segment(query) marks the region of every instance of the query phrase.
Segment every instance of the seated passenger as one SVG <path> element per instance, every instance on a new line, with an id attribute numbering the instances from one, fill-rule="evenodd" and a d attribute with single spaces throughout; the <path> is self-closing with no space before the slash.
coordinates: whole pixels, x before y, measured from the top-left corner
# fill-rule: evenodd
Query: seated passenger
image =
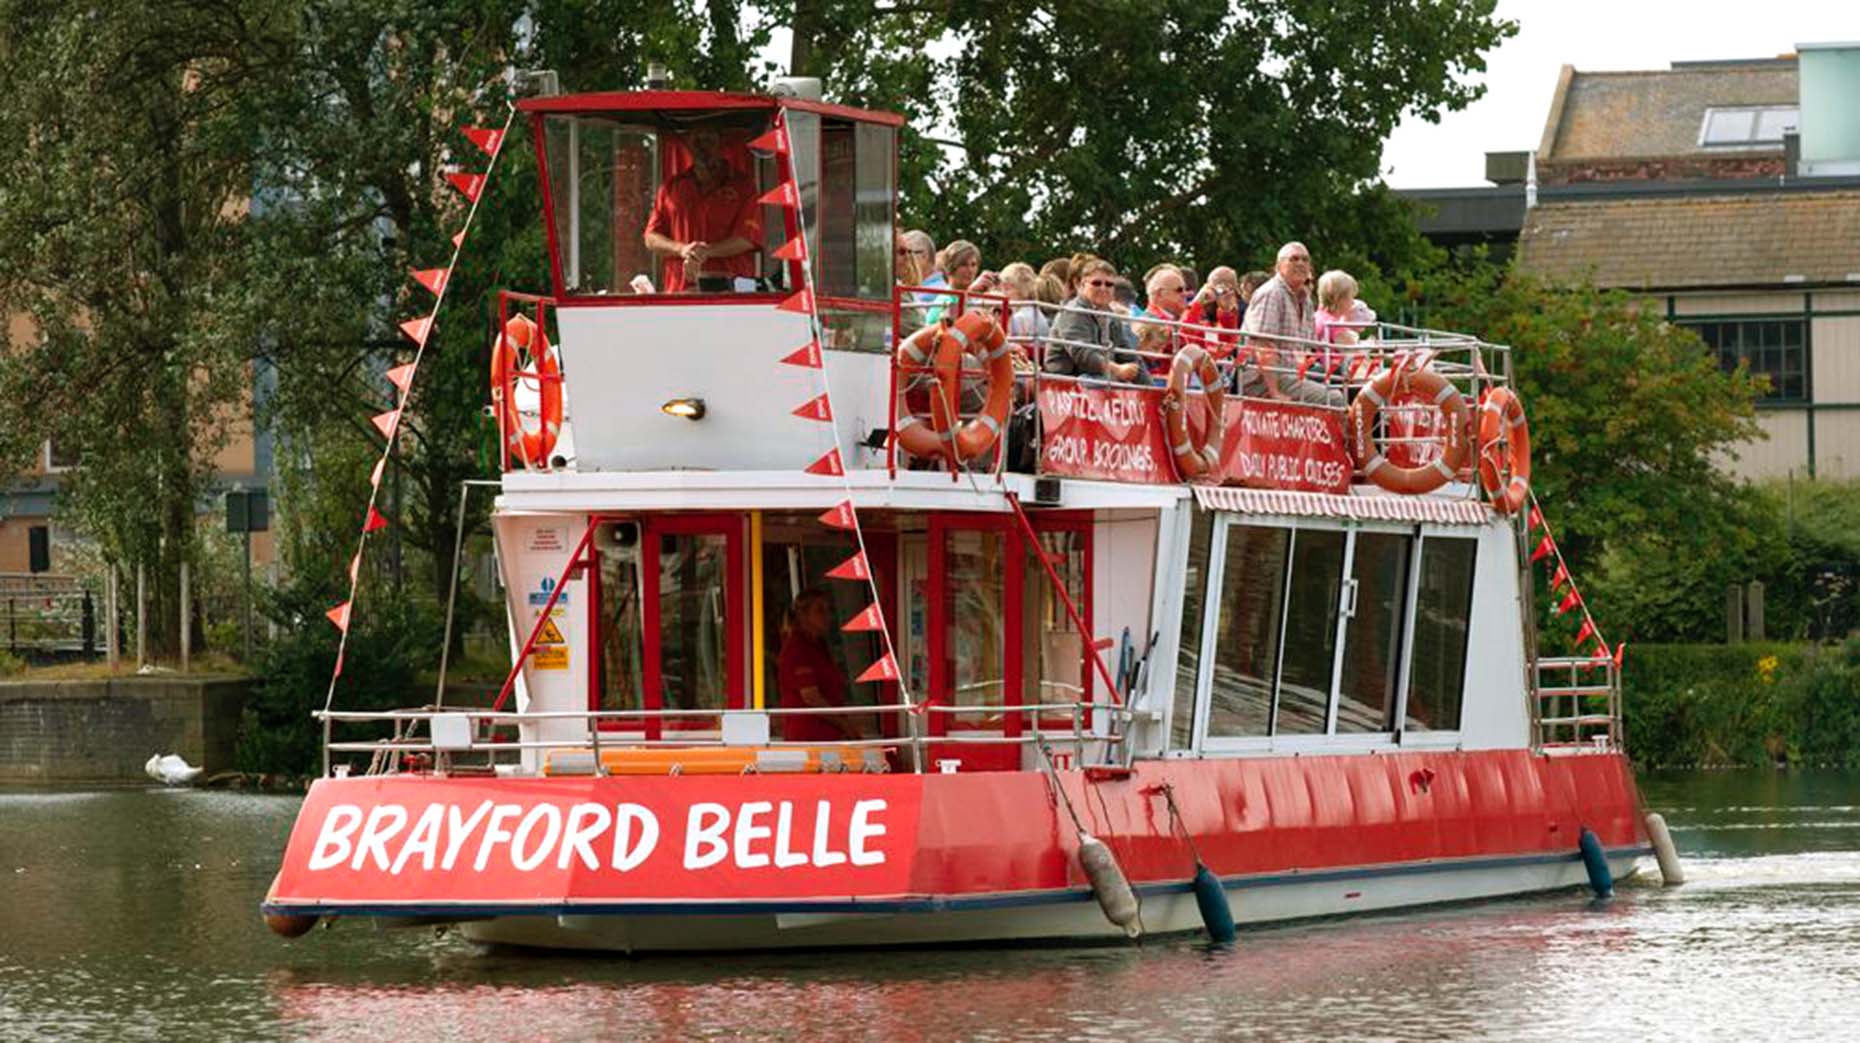
<path id="1" fill-rule="evenodd" d="M 1116 271 L 1109 262 L 1093 257 L 1078 273 L 1079 294 L 1066 302 L 1053 324 L 1044 364 L 1046 372 L 1061 375 L 1093 377 L 1132 383 L 1148 383 L 1146 372 L 1134 356 L 1122 353 L 1124 335 L 1116 328 L 1124 324 L 1113 312 Z"/>
<path id="2" fill-rule="evenodd" d="M 718 130 L 700 126 L 681 137 L 690 154 L 690 167 L 660 185 L 643 238 L 646 247 L 663 258 L 660 286 L 667 293 L 696 289 L 702 276 L 754 279 L 758 275 L 756 249 L 762 235 L 761 207 L 753 179 L 723 157 Z"/>
<path id="3" fill-rule="evenodd" d="M 1238 380 L 1241 395 L 1343 407 L 1343 392 L 1296 375 L 1298 356 L 1314 337 L 1314 319 L 1309 287 L 1312 266 L 1309 252 L 1303 243 L 1285 243 L 1278 255 L 1278 273 L 1256 291 L 1243 316 L 1242 329 L 1247 336 Z"/>
<path id="4" fill-rule="evenodd" d="M 935 281 L 926 280 L 925 285 L 945 286 L 953 290 L 984 292 L 986 288 L 978 291 L 975 284 L 981 275 L 981 255 L 978 247 L 963 239 L 950 242 L 937 256 L 935 272 L 932 277 Z M 958 297 L 954 294 L 936 294 L 928 303 L 936 305 L 926 312 L 926 324 L 936 321 L 945 314 L 955 316 Z"/>
<path id="5" fill-rule="evenodd" d="M 1146 300 L 1141 312 L 1149 317 L 1171 321 L 1179 321 L 1183 319 L 1187 310 L 1187 283 L 1182 271 L 1174 265 L 1164 263 L 1154 267 L 1146 279 L 1145 286 Z"/>
<path id="6" fill-rule="evenodd" d="M 999 274 L 1000 289 L 1013 304 L 1009 313 L 1008 334 L 1018 344 L 1022 345 L 1031 353 L 1037 353 L 1038 346 L 1050 331 L 1051 322 L 1035 300 L 1038 280 L 1032 266 L 1024 262 L 1014 262 L 1004 267 Z"/>
<path id="7" fill-rule="evenodd" d="M 848 682 L 826 640 L 834 625 L 830 595 L 821 588 L 810 588 L 795 596 L 783 628 L 783 641 L 778 654 L 778 704 L 784 708 L 848 706 Z M 790 742 L 832 742 L 861 737 L 861 731 L 848 714 L 797 714 L 781 716 L 781 735 Z"/>
<path id="8" fill-rule="evenodd" d="M 1210 271 L 1208 278 L 1185 310 L 1184 321 L 1192 324 L 1184 333 L 1184 341 L 1202 346 L 1217 358 L 1227 358 L 1239 341 L 1238 332 L 1244 307 L 1244 303 L 1234 268 L 1220 265 Z"/>

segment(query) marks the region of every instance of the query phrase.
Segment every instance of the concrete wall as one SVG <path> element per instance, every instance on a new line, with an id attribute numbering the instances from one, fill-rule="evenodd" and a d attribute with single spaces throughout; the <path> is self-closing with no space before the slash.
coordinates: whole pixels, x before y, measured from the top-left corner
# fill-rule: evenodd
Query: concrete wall
<path id="1" fill-rule="evenodd" d="M 243 679 L 135 678 L 94 681 L 0 682 L 0 782 L 145 779 L 143 765 L 151 754 L 176 753 L 211 772 L 231 769 L 237 725 L 251 681 Z"/>

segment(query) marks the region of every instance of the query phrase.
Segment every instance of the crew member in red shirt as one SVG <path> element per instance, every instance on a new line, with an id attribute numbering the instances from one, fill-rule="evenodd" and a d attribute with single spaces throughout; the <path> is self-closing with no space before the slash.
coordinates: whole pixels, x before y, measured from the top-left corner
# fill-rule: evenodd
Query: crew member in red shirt
<path id="1" fill-rule="evenodd" d="M 825 640 L 833 628 L 831 601 L 825 590 L 813 587 L 797 595 L 790 608 L 783 643 L 778 655 L 778 704 L 784 708 L 821 707 L 843 707 L 847 705 L 848 682 Z M 830 742 L 862 737 L 852 717 L 842 714 L 799 714 L 782 716 L 782 736 L 789 741 Z"/>
<path id="2" fill-rule="evenodd" d="M 646 247 L 663 258 L 661 288 L 666 293 L 696 288 L 700 273 L 752 278 L 757 275 L 756 250 L 762 234 L 761 209 L 753 181 L 723 158 L 718 131 L 700 127 L 683 136 L 691 157 L 691 166 L 659 187 L 643 238 Z"/>

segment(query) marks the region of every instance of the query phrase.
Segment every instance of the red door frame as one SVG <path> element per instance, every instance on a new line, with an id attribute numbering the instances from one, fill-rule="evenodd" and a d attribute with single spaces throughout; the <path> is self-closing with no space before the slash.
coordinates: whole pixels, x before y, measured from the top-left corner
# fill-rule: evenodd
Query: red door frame
<path id="1" fill-rule="evenodd" d="M 725 709 L 747 709 L 745 634 L 747 614 L 745 606 L 745 513 L 722 512 L 718 513 L 643 516 L 625 519 L 600 516 L 596 524 L 617 520 L 635 520 L 641 527 L 642 710 L 664 710 L 659 593 L 659 560 L 663 537 L 667 535 L 721 535 L 726 539 L 725 622 L 726 644 Z M 595 646 L 599 644 L 605 593 L 600 589 L 598 555 L 596 551 L 589 623 Z M 590 655 L 589 706 L 596 709 L 601 699 L 599 652 Z M 665 719 L 655 717 L 643 721 L 646 740 L 661 739 Z M 694 725 L 682 721 L 671 724 L 671 730 L 691 730 Z M 628 724 L 616 722 L 609 729 L 626 729 Z"/>
<path id="2" fill-rule="evenodd" d="M 1003 706 L 1008 708 L 1024 705 L 1025 668 L 1021 636 L 1025 625 L 1023 595 L 1026 558 L 1017 521 L 1013 515 L 939 512 L 929 515 L 926 608 L 930 700 L 941 705 L 953 705 L 953 666 L 949 636 L 946 536 L 953 531 L 1001 532 L 1005 559 L 1002 577 Z M 1087 632 L 1082 635 L 1081 672 L 1085 702 L 1092 699 L 1093 679 L 1086 667 L 1090 653 L 1093 591 L 1092 518 L 1087 511 L 1033 513 L 1029 519 L 1036 532 L 1072 531 L 1083 535 L 1083 596 L 1080 611 Z M 1024 730 L 1023 714 L 1011 710 L 1004 714 L 1002 734 L 1017 739 Z M 928 735 L 948 735 L 950 715 L 930 714 L 927 723 Z M 960 731 L 987 730 L 969 725 Z"/>

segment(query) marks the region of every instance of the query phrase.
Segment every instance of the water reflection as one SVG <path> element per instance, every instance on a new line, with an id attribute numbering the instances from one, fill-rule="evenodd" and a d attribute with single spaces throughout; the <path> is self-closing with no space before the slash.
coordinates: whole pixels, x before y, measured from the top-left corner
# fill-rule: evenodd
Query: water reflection
<path id="1" fill-rule="evenodd" d="M 1758 775 L 1653 776 L 1645 784 L 1650 805 L 1668 813 L 1693 883 L 1681 890 L 1626 886 L 1614 902 L 1592 907 L 1578 893 L 1243 932 L 1238 946 L 1215 950 L 1187 939 L 1129 947 L 754 955 L 643 959 L 482 951 L 454 935 L 377 930 L 355 921 L 284 944 L 264 931 L 255 914 L 297 804 L 290 798 L 152 790 L 58 793 L 0 792 L 0 872 L 13 887 L 0 907 L 0 1037 L 274 1039 L 951 1039 L 1004 1040 L 1376 1038 L 1560 1039 L 1645 1034 L 1684 1038 L 1847 1038 L 1860 1000 L 1860 777 Z"/>

